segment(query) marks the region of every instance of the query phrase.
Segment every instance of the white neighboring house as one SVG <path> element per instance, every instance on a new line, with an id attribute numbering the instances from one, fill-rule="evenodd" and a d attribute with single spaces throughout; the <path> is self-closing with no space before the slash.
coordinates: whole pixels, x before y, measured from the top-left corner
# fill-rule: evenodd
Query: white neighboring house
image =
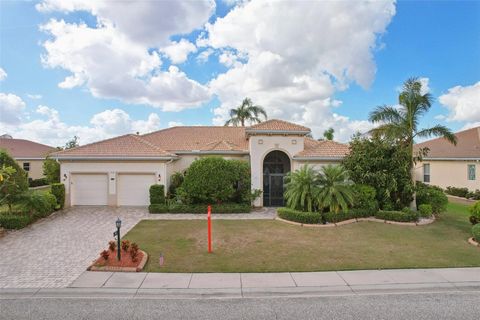
<path id="1" fill-rule="evenodd" d="M 457 146 L 450 143 L 445 139 L 439 138 L 420 143 L 415 145 L 415 149 L 425 148 L 429 149 L 428 155 L 424 157 L 422 162 L 417 163 L 415 168 L 416 180 L 444 188 L 449 186 L 458 187 L 465 187 L 472 191 L 480 188 L 480 127 L 476 127 L 456 133 L 457 141 Z"/>
<path id="2" fill-rule="evenodd" d="M 169 185 L 171 175 L 176 172 L 184 172 L 194 160 L 200 157 L 215 155 L 230 159 L 241 159 L 250 162 L 251 170 L 252 189 L 259 189 L 263 191 L 263 196 L 256 200 L 255 206 L 283 206 L 283 178 L 285 174 L 308 163 L 318 168 L 328 163 L 339 163 L 348 152 L 348 145 L 332 141 L 317 141 L 308 137 L 311 132 L 309 128 L 281 120 L 270 120 L 248 127 L 190 126 L 174 127 L 143 135 L 129 134 L 55 153 L 54 157 L 61 163 L 61 180 L 66 186 L 66 205 L 88 205 L 137 206 L 149 204 L 149 187 L 153 184 Z"/>

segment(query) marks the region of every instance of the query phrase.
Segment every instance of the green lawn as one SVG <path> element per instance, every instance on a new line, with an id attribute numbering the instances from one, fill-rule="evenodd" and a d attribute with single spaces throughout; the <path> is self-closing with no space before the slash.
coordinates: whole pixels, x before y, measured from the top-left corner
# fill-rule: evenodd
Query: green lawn
<path id="1" fill-rule="evenodd" d="M 307 271 L 394 268 L 461 267 L 472 266 L 480 266 L 480 249 L 469 245 L 466 240 L 470 235 L 471 226 L 468 221 L 467 207 L 459 204 L 449 204 L 447 213 L 442 214 L 435 223 L 427 226 L 409 227 L 368 222 L 364 222 L 333 228 L 306 228 L 269 220 L 239 220 L 235 221 L 219 220 L 213 221 L 213 254 L 207 254 L 207 228 L 206 221 L 170 221 L 150 220 L 142 221 L 124 237 L 136 243 L 151 256 L 145 271 L 162 272 L 260 272 Z M 165 264 L 162 268 L 157 264 L 160 252 L 165 256 Z"/>

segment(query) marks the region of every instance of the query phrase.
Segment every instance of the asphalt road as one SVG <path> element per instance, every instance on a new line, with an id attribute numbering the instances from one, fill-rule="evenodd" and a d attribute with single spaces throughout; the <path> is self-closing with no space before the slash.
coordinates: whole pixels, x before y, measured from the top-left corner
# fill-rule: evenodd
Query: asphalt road
<path id="1" fill-rule="evenodd" d="M 64 320 L 87 319 L 117 320 L 122 319 L 309 319 L 433 319 L 473 319 L 478 320 L 480 313 L 480 292 L 445 292 L 443 293 L 427 293 L 337 296 L 319 297 L 284 297 L 225 299 L 168 299 L 82 298 L 40 298 L 6 299 L 0 300 L 0 319 L 60 319 Z"/>

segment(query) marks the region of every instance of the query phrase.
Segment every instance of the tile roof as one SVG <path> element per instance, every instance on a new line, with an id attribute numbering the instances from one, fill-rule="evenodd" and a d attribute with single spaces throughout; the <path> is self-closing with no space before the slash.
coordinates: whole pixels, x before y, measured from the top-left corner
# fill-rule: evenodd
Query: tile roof
<path id="1" fill-rule="evenodd" d="M 0 149 L 4 149 L 14 158 L 23 158 L 27 159 L 32 158 L 44 158 L 50 153 L 58 149 L 52 147 L 42 144 L 27 140 L 21 139 L 4 138 L 0 138 Z"/>
<path id="2" fill-rule="evenodd" d="M 349 145 L 333 141 L 327 140 L 318 141 L 310 138 L 305 138 L 304 150 L 295 155 L 294 158 L 312 157 L 315 158 L 339 158 L 343 157 L 349 153 Z"/>
<path id="3" fill-rule="evenodd" d="M 246 128 L 246 133 L 253 133 L 257 131 L 283 131 L 281 132 L 291 131 L 307 133 L 311 132 L 310 128 L 285 121 L 276 119 L 272 119 L 264 122 L 259 123 Z"/>
<path id="4" fill-rule="evenodd" d="M 244 127 L 208 126 L 179 126 L 161 130 L 141 136 L 144 139 L 161 148 L 172 152 L 179 151 L 208 150 L 223 151 L 231 151 L 248 152 L 248 142 L 246 138 Z"/>
<path id="5" fill-rule="evenodd" d="M 125 135 L 97 142 L 58 152 L 55 153 L 56 157 L 61 158 L 80 158 L 84 157 L 101 158 L 119 157 L 124 158 L 134 158 L 143 157 L 147 158 L 166 157 L 173 157 L 174 155 L 143 139 L 140 136 L 132 134 Z"/>
<path id="6" fill-rule="evenodd" d="M 415 150 L 422 148 L 428 147 L 430 150 L 425 158 L 480 158 L 480 125 L 479 127 L 473 128 L 456 133 L 457 140 L 457 144 L 456 146 L 450 143 L 444 138 L 438 138 L 423 142 L 415 145 Z"/>

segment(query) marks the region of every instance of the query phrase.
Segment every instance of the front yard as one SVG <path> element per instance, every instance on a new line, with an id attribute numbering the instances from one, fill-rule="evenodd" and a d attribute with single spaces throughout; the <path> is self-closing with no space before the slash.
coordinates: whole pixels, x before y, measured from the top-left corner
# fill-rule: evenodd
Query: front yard
<path id="1" fill-rule="evenodd" d="M 431 225 L 412 227 L 382 224 L 373 222 L 364 222 L 333 228 L 305 228 L 271 220 L 213 220 L 213 254 L 207 254 L 207 221 L 191 220 L 175 221 L 143 220 L 126 235 L 125 239 L 138 243 L 141 249 L 147 252 L 150 258 L 144 271 L 159 272 L 262 272 L 307 271 L 400 268 L 456 267 L 480 266 L 480 249 L 469 245 L 466 241 L 470 234 L 471 226 L 468 221 L 467 206 L 450 203 L 448 207 L 448 212 L 440 215 L 437 221 Z M 158 261 L 161 252 L 165 258 L 165 264 L 160 268 Z"/>

